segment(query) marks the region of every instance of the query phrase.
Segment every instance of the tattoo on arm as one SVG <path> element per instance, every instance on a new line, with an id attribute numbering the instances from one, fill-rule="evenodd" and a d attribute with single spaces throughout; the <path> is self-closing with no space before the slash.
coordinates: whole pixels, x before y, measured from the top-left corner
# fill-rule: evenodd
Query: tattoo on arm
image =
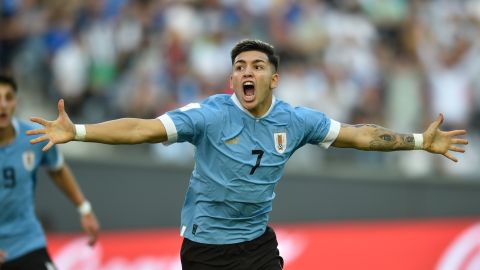
<path id="1" fill-rule="evenodd" d="M 349 125 L 341 124 L 345 127 L 365 128 L 370 136 L 370 140 L 367 147 L 362 150 L 375 151 L 385 151 L 406 150 L 410 150 L 414 149 L 414 138 L 412 134 L 401 134 L 387 129 L 377 125 L 369 124 Z"/>

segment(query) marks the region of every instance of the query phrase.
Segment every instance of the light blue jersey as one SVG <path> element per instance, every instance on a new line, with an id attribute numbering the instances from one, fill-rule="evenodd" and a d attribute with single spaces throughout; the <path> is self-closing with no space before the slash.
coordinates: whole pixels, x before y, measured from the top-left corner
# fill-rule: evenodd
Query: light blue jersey
<path id="1" fill-rule="evenodd" d="M 294 108 L 284 102 L 273 99 L 272 106 L 262 118 L 256 118 L 243 108 L 235 95 L 215 95 L 200 103 L 193 103 L 174 111 L 169 112 L 159 117 L 166 129 L 169 143 L 180 142 L 189 142 L 196 146 L 195 165 L 189 184 L 181 216 L 181 234 L 192 241 L 209 244 L 229 244 L 252 240 L 264 234 L 268 221 L 268 215 L 272 208 L 272 203 L 275 196 L 274 188 L 283 174 L 286 162 L 297 149 L 308 143 L 322 146 L 327 149 L 336 138 L 340 129 L 340 123 L 326 117 L 323 113 L 305 108 Z"/>
<path id="2" fill-rule="evenodd" d="M 55 146 L 47 152 L 42 152 L 42 148 L 47 143 L 35 144 L 30 144 L 29 141 L 32 137 L 25 134 L 27 130 L 38 128 L 38 126 L 13 119 L 13 125 L 15 129 L 16 136 L 13 142 L 7 145 L 0 146 L 0 249 L 7 253 L 7 261 L 17 258 L 33 250 L 47 246 L 45 236 L 40 224 L 35 215 L 34 198 L 34 190 L 36 182 L 36 172 L 41 164 L 52 170 L 60 168 L 63 164 L 63 159 Z"/>

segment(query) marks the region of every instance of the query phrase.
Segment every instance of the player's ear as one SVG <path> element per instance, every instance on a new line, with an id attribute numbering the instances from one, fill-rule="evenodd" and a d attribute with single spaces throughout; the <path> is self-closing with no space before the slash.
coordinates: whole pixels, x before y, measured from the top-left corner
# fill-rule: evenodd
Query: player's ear
<path id="1" fill-rule="evenodd" d="M 229 83 L 230 89 L 234 90 L 233 89 L 233 79 L 231 74 L 229 78 Z"/>
<path id="2" fill-rule="evenodd" d="M 277 87 L 278 86 L 278 82 L 280 78 L 279 79 L 279 75 L 278 73 L 274 73 L 271 78 L 270 88 L 273 89 Z"/>

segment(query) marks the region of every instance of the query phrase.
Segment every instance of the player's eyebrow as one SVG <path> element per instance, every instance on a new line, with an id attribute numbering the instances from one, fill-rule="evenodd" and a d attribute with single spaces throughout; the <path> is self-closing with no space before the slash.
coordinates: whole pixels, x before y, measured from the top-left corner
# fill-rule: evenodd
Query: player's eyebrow
<path id="1" fill-rule="evenodd" d="M 251 62 L 255 64 L 258 63 L 266 63 L 266 61 L 261 59 L 256 59 Z M 238 59 L 240 60 L 236 60 L 234 64 L 246 64 L 246 61 L 242 59 Z"/>

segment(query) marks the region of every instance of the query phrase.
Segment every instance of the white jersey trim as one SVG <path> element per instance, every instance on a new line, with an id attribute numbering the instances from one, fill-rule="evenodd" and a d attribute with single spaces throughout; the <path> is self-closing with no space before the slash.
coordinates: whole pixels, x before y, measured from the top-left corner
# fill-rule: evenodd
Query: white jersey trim
<path id="1" fill-rule="evenodd" d="M 18 120 L 14 117 L 12 119 L 12 124 L 14 128 L 15 132 L 15 139 L 19 134 L 19 132 L 20 128 Z"/>
<path id="2" fill-rule="evenodd" d="M 178 136 L 176 127 L 171 117 L 166 114 L 163 114 L 156 119 L 159 119 L 161 121 L 165 128 L 167 135 L 167 141 L 162 143 L 165 145 L 168 145 L 177 142 L 177 140 Z"/>
<path id="3" fill-rule="evenodd" d="M 65 164 L 65 160 L 63 155 L 57 147 L 58 157 L 57 163 L 52 166 L 48 167 L 48 170 L 53 171 L 57 171 L 61 169 L 62 169 Z"/>
<path id="4" fill-rule="evenodd" d="M 336 139 L 339 133 L 341 126 L 340 122 L 330 119 L 330 127 L 328 132 L 326 136 L 322 142 L 318 144 L 321 147 L 325 149 L 328 149 L 330 146 Z"/>

